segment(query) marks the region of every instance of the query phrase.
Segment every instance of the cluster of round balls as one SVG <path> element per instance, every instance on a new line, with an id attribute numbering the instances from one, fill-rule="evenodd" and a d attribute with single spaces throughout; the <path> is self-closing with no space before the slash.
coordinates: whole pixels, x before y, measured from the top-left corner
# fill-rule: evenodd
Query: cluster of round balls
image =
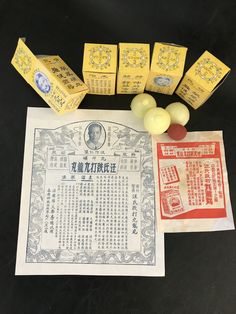
<path id="1" fill-rule="evenodd" d="M 187 123 L 189 121 L 190 115 L 188 108 L 183 104 L 179 102 L 175 102 L 168 105 L 165 109 L 158 107 L 155 98 L 150 95 L 146 93 L 142 93 L 144 94 L 139 94 L 134 97 L 131 103 L 131 109 L 135 116 L 139 117 L 144 119 L 144 126 L 148 132 L 154 135 L 158 135 L 163 133 L 167 131 L 169 137 L 175 140 L 181 140 L 186 136 L 187 132 L 186 128 L 184 127 Z"/>

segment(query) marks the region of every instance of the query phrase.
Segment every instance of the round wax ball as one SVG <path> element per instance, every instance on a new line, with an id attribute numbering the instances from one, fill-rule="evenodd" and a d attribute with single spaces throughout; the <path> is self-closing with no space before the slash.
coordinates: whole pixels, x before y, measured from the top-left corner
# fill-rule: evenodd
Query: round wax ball
<path id="1" fill-rule="evenodd" d="M 187 132 L 186 128 L 183 126 L 179 124 L 171 124 L 169 128 L 168 129 L 167 134 L 168 132 L 169 137 L 175 140 L 181 140 L 186 136 Z"/>
<path id="2" fill-rule="evenodd" d="M 168 128 L 170 124 L 171 119 L 169 114 L 165 109 L 157 107 L 158 108 L 153 108 L 147 111 L 147 112 L 144 117 L 144 125 L 147 130 L 152 134 L 156 134 L 156 135 L 164 133 Z"/>
<path id="3" fill-rule="evenodd" d="M 169 113 L 171 117 L 171 123 L 175 123 L 183 125 L 183 126 L 186 125 L 189 120 L 190 116 L 190 114 L 188 108 L 183 104 L 179 102 L 175 102 L 170 104 L 165 108 Z"/>
<path id="4" fill-rule="evenodd" d="M 136 116 L 140 118 L 143 118 L 145 114 L 149 109 L 154 108 L 157 106 L 155 99 L 150 95 L 146 93 L 141 93 L 143 94 L 139 94 L 134 97 L 131 103 L 131 109 L 132 111 L 135 115 Z"/>

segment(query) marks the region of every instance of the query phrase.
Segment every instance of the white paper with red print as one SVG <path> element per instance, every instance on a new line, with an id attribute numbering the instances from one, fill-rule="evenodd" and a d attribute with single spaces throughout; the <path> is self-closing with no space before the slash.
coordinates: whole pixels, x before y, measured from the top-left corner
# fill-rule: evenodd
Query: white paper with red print
<path id="1" fill-rule="evenodd" d="M 174 141 L 166 134 L 152 137 L 153 151 L 154 173 L 156 188 L 157 224 L 159 232 L 181 232 L 208 231 L 227 230 L 234 229 L 234 224 L 230 199 L 225 158 L 225 154 L 222 133 L 221 131 L 206 131 L 202 132 L 188 132 L 187 136 L 181 141 Z"/>

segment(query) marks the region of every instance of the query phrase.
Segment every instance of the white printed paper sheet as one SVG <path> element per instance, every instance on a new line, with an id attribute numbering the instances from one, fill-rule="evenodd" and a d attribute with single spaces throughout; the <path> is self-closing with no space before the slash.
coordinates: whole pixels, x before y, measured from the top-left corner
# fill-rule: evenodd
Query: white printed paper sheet
<path id="1" fill-rule="evenodd" d="M 167 134 L 152 137 L 153 146 L 154 168 L 154 175 L 156 183 L 156 195 L 158 231 L 163 232 L 177 232 L 208 231 L 227 230 L 234 229 L 234 224 L 230 199 L 225 158 L 223 139 L 221 131 L 206 131 L 202 132 L 188 132 L 187 136 L 181 141 L 174 141 L 169 138 Z"/>
<path id="2" fill-rule="evenodd" d="M 164 276 L 164 235 L 157 232 L 152 155 L 152 145 L 150 137 L 143 129 L 142 121 L 135 118 L 130 111 L 86 110 L 81 109 L 63 116 L 57 116 L 50 109 L 38 108 L 28 108 L 26 132 L 21 201 L 16 270 L 16 275 L 48 275 L 61 274 L 106 275 Z"/>

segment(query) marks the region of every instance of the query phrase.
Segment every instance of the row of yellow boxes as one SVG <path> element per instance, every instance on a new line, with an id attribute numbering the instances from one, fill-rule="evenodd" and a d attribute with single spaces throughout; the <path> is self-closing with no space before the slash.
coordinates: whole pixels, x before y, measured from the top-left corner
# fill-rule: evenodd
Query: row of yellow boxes
<path id="1" fill-rule="evenodd" d="M 179 86 L 178 85 L 183 75 L 187 49 L 188 48 L 174 44 L 160 43 L 155 43 L 150 66 L 150 44 L 124 43 L 119 43 L 119 65 L 116 85 L 117 53 L 117 45 L 85 44 L 84 50 L 83 69 L 83 74 L 84 80 L 89 89 L 89 93 L 94 94 L 115 95 L 115 86 L 117 86 L 116 91 L 119 94 L 134 94 L 143 93 L 144 89 L 149 91 L 171 95 L 175 92 L 195 109 L 202 105 L 212 94 L 230 71 L 228 67 L 206 50 L 193 66 L 188 70 Z"/>
<path id="2" fill-rule="evenodd" d="M 143 93 L 145 89 L 149 91 L 172 95 L 176 88 L 183 74 L 187 48 L 171 44 L 159 43 L 155 43 L 150 67 L 150 44 L 124 43 L 119 43 L 119 67 L 117 72 L 117 45 L 110 45 L 88 44 L 86 43 L 84 47 L 83 70 L 84 81 L 89 88 L 89 93 L 94 94 L 115 95 L 115 86 L 117 94 L 136 94 Z M 116 82 L 116 72 L 117 73 L 117 85 Z"/>
<path id="3" fill-rule="evenodd" d="M 207 51 L 200 57 L 186 73 L 181 82 L 180 81 L 183 75 L 186 56 L 187 48 L 179 45 L 163 43 L 155 43 L 150 66 L 150 44 L 126 43 L 119 43 L 119 66 L 117 72 L 117 65 L 118 45 L 84 43 L 83 70 L 82 68 L 85 85 L 77 76 L 65 63 L 59 56 L 35 56 L 25 44 L 25 39 L 19 39 L 17 48 L 12 60 L 12 63 L 17 70 L 25 79 L 49 105 L 56 112 L 60 114 L 75 110 L 80 104 L 86 93 L 101 95 L 114 95 L 116 91 L 119 94 L 136 94 L 143 93 L 144 90 L 171 95 L 175 90 L 177 94 L 195 109 L 202 105 L 213 93 L 217 89 L 231 69 Z"/>

